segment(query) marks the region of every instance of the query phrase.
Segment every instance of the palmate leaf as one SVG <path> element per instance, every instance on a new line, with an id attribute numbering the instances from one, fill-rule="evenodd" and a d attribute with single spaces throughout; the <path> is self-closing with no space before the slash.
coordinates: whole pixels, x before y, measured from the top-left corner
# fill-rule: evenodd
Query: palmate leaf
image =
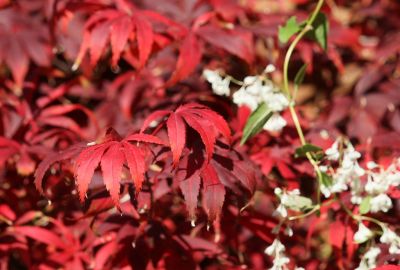
<path id="1" fill-rule="evenodd" d="M 179 107 L 175 112 L 163 110 L 164 111 L 157 111 L 148 116 L 142 127 L 141 132 L 144 132 L 150 125 L 153 122 L 161 119 L 168 115 L 168 118 L 166 122 L 170 145 L 173 157 L 173 162 L 174 166 L 177 166 L 186 142 L 186 133 L 185 129 L 186 127 L 185 123 L 198 133 L 205 147 L 207 158 L 207 162 L 210 160 L 214 151 L 214 145 L 216 141 L 216 132 L 219 132 L 226 140 L 230 141 L 231 137 L 230 128 L 224 119 L 217 113 L 202 105 L 194 103 L 190 103 Z"/>
<path id="2" fill-rule="evenodd" d="M 112 65 L 116 66 L 120 57 L 129 44 L 133 49 L 137 51 L 138 67 L 139 68 L 144 66 L 151 53 L 153 45 L 155 41 L 155 33 L 151 22 L 156 18 L 158 23 L 165 24 L 167 27 L 174 23 L 161 15 L 149 12 L 140 11 L 130 3 L 126 1 L 120 1 L 124 4 L 116 8 L 107 8 L 96 11 L 87 21 L 84 29 L 83 40 L 77 57 L 74 64 L 73 69 L 77 69 L 88 51 L 90 54 L 90 63 L 94 67 L 104 53 L 108 42 L 111 46 L 112 60 Z"/>
<path id="3" fill-rule="evenodd" d="M 119 208 L 119 198 L 120 184 L 122 169 L 125 164 L 128 167 L 137 192 L 140 190 L 144 179 L 145 167 L 145 153 L 141 147 L 140 143 L 144 144 L 151 143 L 161 145 L 165 145 L 160 139 L 154 136 L 145 134 L 132 134 L 121 140 L 119 136 L 113 129 L 109 129 L 103 141 L 99 144 L 84 147 L 80 144 L 79 148 L 75 146 L 58 156 L 51 156 L 43 161 L 40 165 L 36 173 L 35 183 L 37 188 L 43 192 L 42 187 L 42 180 L 47 169 L 56 161 L 67 159 L 71 159 L 76 155 L 75 164 L 75 176 L 80 200 L 83 201 L 95 171 L 100 165 L 104 183 L 115 205 Z M 130 141 L 137 142 L 134 146 Z"/>

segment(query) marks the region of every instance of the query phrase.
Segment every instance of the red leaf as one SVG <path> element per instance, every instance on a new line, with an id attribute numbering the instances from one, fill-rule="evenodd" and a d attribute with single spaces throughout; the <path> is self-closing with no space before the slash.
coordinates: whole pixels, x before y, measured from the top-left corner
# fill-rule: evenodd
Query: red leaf
<path id="1" fill-rule="evenodd" d="M 104 153 L 108 146 L 100 145 L 95 146 L 89 147 L 82 151 L 79 155 L 76 160 L 76 164 L 75 175 L 77 181 L 77 185 L 79 192 L 79 197 L 82 202 L 84 199 L 95 170 L 98 166 L 101 159 Z"/>
<path id="2" fill-rule="evenodd" d="M 191 127 L 198 132 L 205 146 L 207 157 L 207 161 L 211 160 L 213 154 L 215 141 L 215 133 L 210 130 L 211 126 L 206 124 L 210 124 L 209 123 L 197 116 L 189 114 L 190 113 L 181 113 L 187 124 Z"/>
<path id="3" fill-rule="evenodd" d="M 250 64 L 254 61 L 254 55 L 252 51 L 253 45 L 253 38 L 251 33 L 243 31 L 237 29 L 227 30 L 222 29 L 216 26 L 211 25 L 207 25 L 197 29 L 196 33 L 208 42 L 213 45 L 217 47 L 221 48 L 238 57 Z"/>
<path id="4" fill-rule="evenodd" d="M 183 150 L 185 145 L 186 138 L 186 134 L 185 125 L 182 118 L 179 114 L 171 114 L 167 121 L 167 128 L 170 145 L 173 157 L 173 163 L 176 167 L 178 163 Z"/>
<path id="5" fill-rule="evenodd" d="M 61 240 L 61 238 L 54 233 L 46 229 L 41 228 L 36 226 L 19 226 L 13 228 L 13 231 L 17 233 L 33 239 L 51 246 L 54 246 L 58 248 L 66 248 L 66 244 Z"/>
<path id="6" fill-rule="evenodd" d="M 142 16 L 138 13 L 137 12 L 134 16 L 134 22 L 136 27 L 137 41 L 138 48 L 139 54 L 139 59 L 140 67 L 143 67 L 147 60 L 152 50 L 153 40 L 153 32 L 152 27 L 148 20 Z"/>
<path id="7" fill-rule="evenodd" d="M 107 189 L 110 193 L 111 197 L 118 208 L 120 204 L 119 201 L 120 182 L 122 169 L 124 161 L 124 154 L 119 143 L 115 142 L 109 147 L 107 151 L 103 156 L 101 160 L 101 168 L 104 182 Z"/>
<path id="8" fill-rule="evenodd" d="M 131 22 L 131 19 L 127 16 L 115 20 L 117 21 L 111 26 L 111 31 L 110 40 L 112 51 L 112 66 L 116 66 L 120 57 L 121 53 L 123 50 L 128 40 L 130 34 L 133 30 L 133 26 Z"/>
<path id="9" fill-rule="evenodd" d="M 372 269 L 375 270 L 399 270 L 400 268 L 400 266 L 394 265 L 385 265 Z"/>
<path id="10" fill-rule="evenodd" d="M 145 120 L 140 131 L 141 133 L 145 131 L 153 122 L 160 118 L 164 118 L 167 115 L 171 113 L 171 111 L 167 110 L 157 110 L 149 115 Z"/>
<path id="11" fill-rule="evenodd" d="M 50 167 L 50 166 L 56 162 L 58 162 L 64 160 L 69 159 L 77 155 L 82 150 L 83 146 L 83 144 L 77 144 L 72 146 L 66 150 L 61 152 L 52 154 L 48 156 L 43 160 L 41 162 L 37 168 L 35 174 L 35 180 L 34 180 L 36 188 L 38 189 L 40 193 L 44 193 L 42 186 L 42 184 L 43 178 L 46 172 Z"/>
<path id="12" fill-rule="evenodd" d="M 201 47 L 194 33 L 189 33 L 184 39 L 180 48 L 179 56 L 176 67 L 175 71 L 167 83 L 167 85 L 172 85 L 181 80 L 184 79 L 194 71 L 201 59 Z"/>
<path id="13" fill-rule="evenodd" d="M 123 149 L 126 161 L 130 171 L 131 176 L 135 185 L 136 192 L 138 193 L 140 191 L 144 179 L 145 167 L 144 155 L 140 149 L 128 143 L 124 142 L 123 143 L 124 149 Z"/>
<path id="14" fill-rule="evenodd" d="M 135 141 L 139 142 L 152 143 L 161 145 L 165 145 L 166 143 L 162 141 L 162 140 L 155 136 L 142 133 L 135 133 L 137 134 L 132 134 L 128 136 L 123 140 L 128 141 Z"/>
<path id="15" fill-rule="evenodd" d="M 225 196 L 225 188 L 220 182 L 217 174 L 214 168 L 210 164 L 202 171 L 201 176 L 203 180 L 203 203 L 207 214 L 210 221 L 214 221 L 220 214 L 223 204 Z"/>
<path id="16" fill-rule="evenodd" d="M 96 65 L 96 64 L 100 58 L 107 44 L 109 38 L 110 30 L 110 22 L 106 21 L 95 27 L 92 31 L 90 37 L 90 48 L 91 64 L 92 66 Z"/>
<path id="17" fill-rule="evenodd" d="M 187 208 L 189 213 L 189 217 L 193 222 L 196 218 L 195 217 L 195 211 L 197 207 L 197 204 L 200 186 L 200 178 L 198 174 L 194 174 L 188 178 L 184 180 L 179 182 L 179 185 L 185 199 Z"/>

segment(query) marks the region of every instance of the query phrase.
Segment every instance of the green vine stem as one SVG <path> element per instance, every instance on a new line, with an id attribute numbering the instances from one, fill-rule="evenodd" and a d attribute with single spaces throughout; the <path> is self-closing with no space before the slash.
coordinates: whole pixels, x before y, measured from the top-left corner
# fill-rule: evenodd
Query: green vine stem
<path id="1" fill-rule="evenodd" d="M 312 25 L 322 6 L 325 0 L 319 0 L 313 12 L 303 28 L 290 45 L 285 56 L 283 68 L 283 90 L 289 100 L 289 109 L 297 132 L 302 145 L 305 145 L 306 143 L 305 137 L 303 132 L 295 109 L 295 105 L 292 99 L 289 87 L 288 70 L 290 60 L 295 48 L 299 42 L 307 32 L 313 29 Z M 320 203 L 320 190 L 322 175 L 317 163 L 309 152 L 305 155 L 313 167 L 317 175 L 318 183 L 318 192 L 317 196 L 318 206 Z"/>

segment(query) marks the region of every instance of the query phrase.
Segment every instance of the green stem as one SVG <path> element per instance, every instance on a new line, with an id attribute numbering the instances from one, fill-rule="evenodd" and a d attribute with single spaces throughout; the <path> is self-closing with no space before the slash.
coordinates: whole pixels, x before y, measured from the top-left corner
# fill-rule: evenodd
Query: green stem
<path id="1" fill-rule="evenodd" d="M 285 56 L 283 68 L 283 90 L 290 102 L 289 107 L 290 112 L 297 132 L 302 145 L 305 145 L 306 143 L 305 137 L 303 132 L 296 112 L 294 107 L 294 103 L 292 99 L 289 87 L 288 70 L 290 60 L 295 48 L 299 42 L 308 31 L 312 30 L 312 25 L 321 8 L 323 4 L 324 0 L 319 0 L 314 10 L 303 29 L 301 31 L 296 37 L 293 41 L 289 47 L 287 52 Z M 318 183 L 319 183 L 317 196 L 318 204 L 320 204 L 320 190 L 322 175 L 317 162 L 311 155 L 310 153 L 306 153 L 307 158 L 313 167 L 317 175 Z"/>

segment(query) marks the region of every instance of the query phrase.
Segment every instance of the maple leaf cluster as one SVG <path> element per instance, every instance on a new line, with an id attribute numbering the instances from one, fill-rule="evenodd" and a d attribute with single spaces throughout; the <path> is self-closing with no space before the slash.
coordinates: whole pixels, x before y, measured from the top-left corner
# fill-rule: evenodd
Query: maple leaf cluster
<path id="1" fill-rule="evenodd" d="M 237 107 L 232 101 L 232 95 L 217 96 L 202 75 L 203 70 L 217 70 L 236 82 L 263 72 L 268 64 L 274 66 L 270 80 L 280 85 L 286 45 L 279 41 L 278 31 L 292 14 L 302 21 L 314 7 L 313 1 L 291 0 L 289 5 L 272 1 L 192 0 L 88 0 L 0 1 L 0 269 L 268 269 L 274 262 L 263 251 L 274 242 L 277 232 L 286 246 L 285 254 L 290 258 L 290 269 L 301 266 L 305 269 L 353 269 L 361 262 L 365 247 L 353 242 L 358 227 L 341 208 L 338 201 L 327 201 L 315 215 L 287 226 L 273 213 L 279 202 L 273 189 L 298 190 L 314 200 L 318 195 L 313 168 L 305 158 L 294 156 L 300 144 L 290 113 L 283 108 L 281 114 L 287 125 L 279 132 L 262 132 L 241 144 L 243 130 L 251 112 L 246 106 Z M 340 136 L 348 136 L 364 156 L 364 163 L 374 160 L 387 167 L 400 152 L 399 37 L 398 3 L 394 1 L 328 1 L 323 10 L 330 24 L 326 52 L 308 36 L 297 45 L 289 72 L 291 77 L 303 63 L 307 63 L 304 85 L 299 87 L 295 102 L 308 141 L 326 150 Z M 394 206 L 389 212 L 370 216 L 395 227 L 399 217 L 398 205 L 399 191 L 393 188 L 389 194 Z M 396 269 L 400 259 L 383 248 L 378 263 L 382 269 Z M 346 204 L 351 197 L 344 195 L 339 198 Z M 293 237 L 284 233 L 291 229 Z"/>

